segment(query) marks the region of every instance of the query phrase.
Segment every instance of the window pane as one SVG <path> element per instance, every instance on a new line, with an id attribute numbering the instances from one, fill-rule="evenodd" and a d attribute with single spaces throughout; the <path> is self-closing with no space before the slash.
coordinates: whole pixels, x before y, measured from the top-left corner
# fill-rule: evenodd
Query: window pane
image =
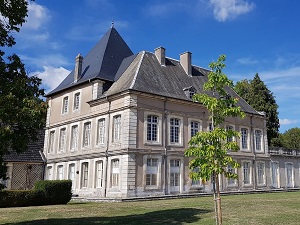
<path id="1" fill-rule="evenodd" d="M 76 93 L 74 96 L 74 110 L 78 110 L 79 109 L 80 97 L 80 93 Z"/>
<path id="2" fill-rule="evenodd" d="M 154 115 L 148 115 L 147 118 L 147 141 L 157 141 L 158 123 L 158 117 Z"/>
<path id="3" fill-rule="evenodd" d="M 72 125 L 71 142 L 71 150 L 73 150 L 73 151 L 77 149 L 78 141 L 78 125 L 74 125 L 73 127 Z"/>
<path id="4" fill-rule="evenodd" d="M 199 132 L 199 126 L 200 128 L 199 123 L 200 122 L 192 121 L 191 121 L 191 136 L 192 138 L 195 134 Z"/>
<path id="5" fill-rule="evenodd" d="M 242 148 L 244 149 L 248 149 L 248 129 L 244 128 L 242 128 L 241 131 Z"/>
<path id="6" fill-rule="evenodd" d="M 97 143 L 100 144 L 104 144 L 105 140 L 105 119 L 102 119 L 98 120 L 98 130 Z"/>
<path id="7" fill-rule="evenodd" d="M 259 130 L 255 130 L 255 149 L 257 150 L 261 150 L 261 146 L 262 136 L 261 138 L 262 134 L 261 136 L 261 131 Z"/>
<path id="8" fill-rule="evenodd" d="M 88 163 L 86 162 L 84 163 L 82 163 L 82 172 L 81 183 L 81 187 L 87 187 L 88 185 Z"/>
<path id="9" fill-rule="evenodd" d="M 83 142 L 83 146 L 86 147 L 90 146 L 91 142 L 91 124 L 92 123 L 88 122 L 84 124 L 84 129 Z"/>
<path id="10" fill-rule="evenodd" d="M 114 116 L 113 122 L 114 122 L 113 127 L 113 131 L 114 139 L 113 137 L 114 142 L 119 142 L 121 138 L 121 115 L 116 115 L 118 116 Z"/>
<path id="11" fill-rule="evenodd" d="M 176 118 L 171 118 L 170 121 L 170 142 L 173 143 L 179 143 L 180 127 L 180 120 Z"/>

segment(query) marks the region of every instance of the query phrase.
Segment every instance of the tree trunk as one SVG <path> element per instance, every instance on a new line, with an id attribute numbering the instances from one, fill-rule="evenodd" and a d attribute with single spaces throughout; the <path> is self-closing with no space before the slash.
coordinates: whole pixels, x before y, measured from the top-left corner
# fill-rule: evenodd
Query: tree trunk
<path id="1" fill-rule="evenodd" d="M 216 221 L 217 219 L 217 225 L 222 225 L 222 214 L 221 203 L 220 192 L 219 175 L 217 174 L 215 174 L 216 193 L 215 198 L 215 202 L 217 214 L 216 217 L 217 217 Z"/>

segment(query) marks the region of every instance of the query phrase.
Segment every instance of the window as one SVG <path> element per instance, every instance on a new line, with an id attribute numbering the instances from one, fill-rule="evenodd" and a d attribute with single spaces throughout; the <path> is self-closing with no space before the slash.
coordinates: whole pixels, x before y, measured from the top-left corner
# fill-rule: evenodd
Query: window
<path id="1" fill-rule="evenodd" d="M 199 132 L 200 124 L 199 122 L 195 121 L 191 121 L 191 128 L 190 133 L 191 131 L 191 137 L 192 137 L 197 133 Z"/>
<path id="2" fill-rule="evenodd" d="M 82 163 L 81 178 L 81 187 L 84 188 L 88 187 L 88 162 L 84 162 L 85 163 Z"/>
<path id="3" fill-rule="evenodd" d="M 185 93 L 185 94 L 188 98 L 192 100 L 193 96 L 196 92 L 195 88 L 192 86 L 191 87 L 185 88 L 183 89 Z"/>
<path id="4" fill-rule="evenodd" d="M 111 161 L 111 187 L 118 187 L 119 185 L 119 159 L 115 159 Z"/>
<path id="5" fill-rule="evenodd" d="M 69 164 L 69 168 L 68 179 L 72 181 L 72 188 L 74 191 L 75 183 L 75 164 L 73 163 L 71 164 Z"/>
<path id="6" fill-rule="evenodd" d="M 175 144 L 179 144 L 180 142 L 180 138 L 179 140 L 180 134 L 180 119 L 176 118 L 170 118 L 170 143 Z"/>
<path id="7" fill-rule="evenodd" d="M 66 128 L 62 128 L 60 131 L 60 136 L 59 147 L 59 151 L 61 152 L 65 152 L 66 146 Z"/>
<path id="8" fill-rule="evenodd" d="M 121 115 L 116 115 L 118 116 L 114 116 L 113 119 L 113 142 L 119 142 L 121 139 Z"/>
<path id="9" fill-rule="evenodd" d="M 148 115 L 147 118 L 147 141 L 152 141 L 156 142 L 158 141 L 157 137 L 158 131 L 158 116 L 152 115 Z"/>
<path id="10" fill-rule="evenodd" d="M 242 128 L 241 131 L 241 143 L 242 149 L 248 149 L 248 129 L 246 128 Z"/>
<path id="11" fill-rule="evenodd" d="M 74 98 L 74 102 L 73 109 L 74 111 L 79 110 L 80 104 L 80 92 L 76 92 L 78 93 L 75 93 Z"/>
<path id="12" fill-rule="evenodd" d="M 227 125 L 226 128 L 227 131 L 232 130 L 233 130 L 233 126 L 229 125 Z M 227 137 L 227 142 L 232 142 L 233 141 L 233 137 Z"/>
<path id="13" fill-rule="evenodd" d="M 105 142 L 105 119 L 99 119 L 98 122 L 98 128 L 97 139 L 97 143 L 98 145 L 106 143 Z"/>
<path id="14" fill-rule="evenodd" d="M 68 104 L 69 100 L 68 96 L 67 96 L 63 98 L 63 101 L 62 114 L 64 114 L 68 113 Z"/>
<path id="15" fill-rule="evenodd" d="M 255 130 L 255 150 L 260 151 L 262 150 L 262 143 L 261 145 L 262 141 L 262 134 L 261 130 Z"/>
<path id="16" fill-rule="evenodd" d="M 172 160 L 170 160 L 170 192 L 179 192 L 180 180 L 180 160 L 176 159 Z"/>
<path id="17" fill-rule="evenodd" d="M 158 166 L 158 159 L 156 158 L 148 158 L 147 161 L 146 178 L 146 185 L 149 186 L 157 186 L 157 182 Z"/>
<path id="18" fill-rule="evenodd" d="M 47 170 L 46 179 L 49 180 L 53 180 L 53 167 L 51 166 L 47 166 Z"/>
<path id="19" fill-rule="evenodd" d="M 54 151 L 54 145 L 55 135 L 55 131 L 51 131 L 50 133 L 49 140 L 49 144 L 48 153 L 53 153 Z"/>
<path id="20" fill-rule="evenodd" d="M 228 186 L 232 186 L 235 185 L 237 180 L 232 178 L 228 178 Z M 230 165 L 228 165 L 228 169 L 227 167 L 228 172 L 232 173 L 236 173 L 236 170 Z"/>
<path id="21" fill-rule="evenodd" d="M 103 161 L 97 161 L 96 164 L 95 170 L 96 168 L 95 175 L 96 175 L 95 178 L 95 187 L 97 188 L 101 188 L 103 184 Z"/>
<path id="22" fill-rule="evenodd" d="M 251 173 L 250 166 L 250 162 L 244 162 L 242 163 L 243 169 L 243 183 L 246 185 L 251 183 L 250 177 Z"/>
<path id="23" fill-rule="evenodd" d="M 277 162 L 271 162 L 271 174 L 272 182 L 272 186 L 276 188 L 279 188 L 279 163 Z"/>
<path id="24" fill-rule="evenodd" d="M 77 149 L 78 143 L 78 125 L 74 125 L 73 127 L 72 125 L 71 132 L 71 151 L 75 151 Z"/>
<path id="25" fill-rule="evenodd" d="M 258 185 L 262 185 L 265 184 L 265 164 L 262 162 L 257 162 L 257 181 Z"/>
<path id="26" fill-rule="evenodd" d="M 192 186 L 197 186 L 201 185 L 201 179 L 197 179 L 197 180 L 192 179 Z M 198 168 L 200 167 L 197 167 L 193 169 L 193 172 L 198 173 L 200 169 Z"/>
<path id="27" fill-rule="evenodd" d="M 84 122 L 83 138 L 83 147 L 89 147 L 91 144 L 91 122 L 86 122 L 85 124 Z"/>
<path id="28" fill-rule="evenodd" d="M 293 187 L 293 178 L 294 180 L 293 175 L 293 164 L 291 163 L 286 163 L 286 179 L 287 187 Z"/>
<path id="29" fill-rule="evenodd" d="M 63 166 L 61 165 L 60 164 L 57 168 L 57 180 L 63 180 L 64 178 L 63 170 Z"/>
<path id="30" fill-rule="evenodd" d="M 209 123 L 209 127 L 208 128 L 210 132 L 213 131 L 213 124 L 211 123 Z"/>

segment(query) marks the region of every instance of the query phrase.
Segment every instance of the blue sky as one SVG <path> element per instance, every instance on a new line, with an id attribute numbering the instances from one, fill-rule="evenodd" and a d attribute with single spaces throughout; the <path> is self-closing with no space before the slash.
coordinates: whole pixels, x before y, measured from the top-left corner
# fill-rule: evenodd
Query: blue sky
<path id="1" fill-rule="evenodd" d="M 225 73 L 234 81 L 245 79 L 252 79 L 257 72 L 267 86 L 273 93 L 279 106 L 280 129 L 281 133 L 292 127 L 300 127 L 300 31 L 299 27 L 300 15 L 300 1 L 292 0 L 266 0 L 262 1 L 254 0 L 148 0 L 143 1 L 137 0 L 130 1 L 118 0 L 38 0 L 29 3 L 29 16 L 20 33 L 15 35 L 17 43 L 10 51 L 20 55 L 29 73 L 37 75 L 43 79 L 43 86 L 47 92 L 55 88 L 64 77 L 74 68 L 75 58 L 78 52 L 85 56 L 89 51 L 110 27 L 113 19 L 116 28 L 134 53 L 144 50 L 153 52 L 156 47 L 162 46 L 166 48 L 166 56 L 179 60 L 179 54 L 188 51 L 192 52 L 192 64 L 207 68 L 210 62 L 217 59 L 221 53 L 227 56 Z"/>

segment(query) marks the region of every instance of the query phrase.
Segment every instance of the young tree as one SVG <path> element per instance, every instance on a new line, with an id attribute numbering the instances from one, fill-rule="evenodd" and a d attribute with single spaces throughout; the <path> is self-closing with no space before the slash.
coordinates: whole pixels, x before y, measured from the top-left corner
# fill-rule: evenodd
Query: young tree
<path id="1" fill-rule="evenodd" d="M 259 111 L 263 111 L 266 113 L 267 121 L 267 135 L 269 147 L 271 145 L 277 145 L 277 139 L 279 136 L 279 127 L 280 127 L 278 115 L 278 106 L 272 92 L 271 92 L 260 78 L 257 73 L 252 80 L 243 80 L 236 83 L 235 87 L 235 91 L 252 106 L 255 110 Z"/>
<path id="2" fill-rule="evenodd" d="M 205 132 L 199 132 L 189 140 L 189 148 L 185 151 L 185 155 L 192 158 L 189 164 L 191 171 L 190 175 L 192 179 L 202 179 L 204 182 L 213 179 L 214 189 L 214 196 L 216 216 L 216 224 L 222 225 L 222 219 L 221 204 L 219 184 L 219 176 L 224 175 L 229 178 L 237 179 L 237 174 L 227 170 L 229 164 L 233 168 L 239 168 L 239 164 L 231 157 L 226 153 L 229 151 L 238 151 L 239 147 L 232 137 L 236 137 L 239 136 L 239 132 L 232 130 L 226 130 L 220 126 L 225 120 L 228 117 L 243 117 L 246 115 L 241 111 L 240 107 L 235 106 L 238 100 L 238 99 L 228 95 L 225 89 L 228 87 L 233 87 L 233 82 L 221 71 L 225 66 L 225 55 L 221 55 L 216 62 L 210 63 L 211 71 L 208 76 L 208 80 L 204 85 L 203 89 L 211 94 L 195 94 L 192 99 L 197 102 L 201 102 L 208 109 L 213 130 Z"/>
<path id="3" fill-rule="evenodd" d="M 294 128 L 292 128 L 286 131 L 282 134 L 280 135 L 280 139 L 284 148 L 291 149 L 300 150 L 300 128 L 296 127 Z"/>
<path id="4" fill-rule="evenodd" d="M 46 104 L 40 97 L 44 95 L 44 90 L 40 89 L 41 80 L 34 76 L 28 76 L 23 63 L 17 55 L 13 55 L 5 57 L 5 53 L 1 48 L 0 53 L 0 178 L 6 179 L 6 167 L 3 161 L 3 155 L 9 152 L 9 149 L 13 149 L 17 152 L 21 152 L 26 151 L 29 142 L 36 139 L 38 130 L 44 127 L 44 123 L 46 112 Z M 26 0 L 12 0 L 8 1 L 1 1 L 0 8 L 0 47 L 11 47 L 15 44 L 15 40 L 12 34 L 19 31 L 21 26 L 25 21 L 27 14 L 27 8 L 28 4 Z"/>

